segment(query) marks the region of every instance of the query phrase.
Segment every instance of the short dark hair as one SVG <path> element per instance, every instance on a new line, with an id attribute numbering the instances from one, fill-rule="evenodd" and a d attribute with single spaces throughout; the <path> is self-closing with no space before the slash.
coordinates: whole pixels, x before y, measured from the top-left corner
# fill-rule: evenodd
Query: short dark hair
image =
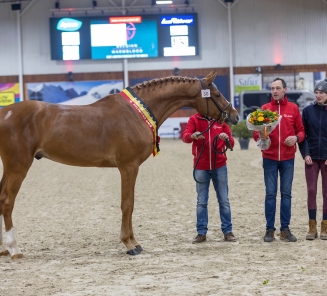
<path id="1" fill-rule="evenodd" d="M 278 77 L 274 79 L 273 82 L 280 80 L 282 83 L 283 88 L 287 88 L 287 85 L 284 79 L 280 78 L 278 78 Z"/>

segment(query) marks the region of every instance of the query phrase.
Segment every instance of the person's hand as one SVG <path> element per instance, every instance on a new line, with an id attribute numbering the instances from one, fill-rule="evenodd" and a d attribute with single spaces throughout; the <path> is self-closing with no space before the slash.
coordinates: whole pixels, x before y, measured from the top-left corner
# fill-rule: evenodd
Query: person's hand
<path id="1" fill-rule="evenodd" d="M 204 139 L 205 138 L 201 133 L 197 131 L 198 132 L 194 132 L 191 136 L 191 137 L 193 140 Z"/>
<path id="2" fill-rule="evenodd" d="M 227 140 L 228 139 L 228 135 L 225 133 L 220 133 L 219 136 L 219 138 L 223 140 Z"/>
<path id="3" fill-rule="evenodd" d="M 310 155 L 307 155 L 307 157 L 306 155 L 304 159 L 306 164 L 308 165 L 312 165 L 313 163 L 311 158 Z M 327 160 L 325 163 L 326 165 Z"/>
<path id="4" fill-rule="evenodd" d="M 284 142 L 286 145 L 291 146 L 295 145 L 297 141 L 297 137 L 295 136 L 290 136 L 286 138 Z"/>

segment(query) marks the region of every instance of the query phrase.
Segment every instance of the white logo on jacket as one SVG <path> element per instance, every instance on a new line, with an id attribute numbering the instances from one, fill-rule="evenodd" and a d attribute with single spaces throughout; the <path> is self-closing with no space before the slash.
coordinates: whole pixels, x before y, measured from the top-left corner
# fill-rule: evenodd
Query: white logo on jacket
<path id="1" fill-rule="evenodd" d="M 218 128 L 221 129 L 223 128 L 220 126 L 214 125 L 213 128 L 216 129 Z"/>
<path id="2" fill-rule="evenodd" d="M 294 116 L 291 114 L 283 114 L 283 117 L 287 117 L 292 118 Z"/>

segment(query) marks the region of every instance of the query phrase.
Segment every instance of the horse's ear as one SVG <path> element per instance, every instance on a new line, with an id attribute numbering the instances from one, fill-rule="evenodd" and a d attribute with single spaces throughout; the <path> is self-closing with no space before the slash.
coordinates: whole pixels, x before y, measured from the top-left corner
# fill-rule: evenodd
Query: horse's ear
<path id="1" fill-rule="evenodd" d="M 217 73 L 212 71 L 204 78 L 203 79 L 203 80 L 206 86 L 207 86 L 211 85 L 215 78 L 217 74 Z"/>

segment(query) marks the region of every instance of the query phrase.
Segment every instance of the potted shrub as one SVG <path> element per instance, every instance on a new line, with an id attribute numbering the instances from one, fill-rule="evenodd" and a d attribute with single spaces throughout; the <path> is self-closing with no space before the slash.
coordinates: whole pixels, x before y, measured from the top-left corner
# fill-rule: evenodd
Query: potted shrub
<path id="1" fill-rule="evenodd" d="M 231 128 L 233 136 L 238 138 L 238 140 L 240 144 L 241 150 L 243 150 L 248 149 L 249 145 L 249 142 L 252 137 L 253 131 L 249 130 L 246 125 L 246 121 L 244 120 L 242 121 L 240 121 L 237 125 L 233 125 Z"/>

